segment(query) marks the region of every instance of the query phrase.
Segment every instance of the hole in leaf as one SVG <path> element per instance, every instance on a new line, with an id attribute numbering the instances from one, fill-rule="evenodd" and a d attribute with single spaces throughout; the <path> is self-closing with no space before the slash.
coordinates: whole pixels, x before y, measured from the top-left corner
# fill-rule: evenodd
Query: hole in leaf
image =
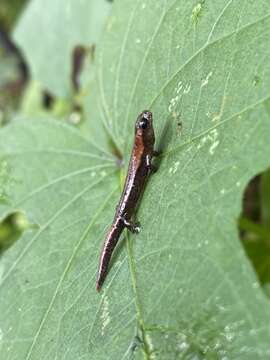
<path id="1" fill-rule="evenodd" d="M 77 94 L 80 91 L 81 87 L 81 74 L 85 64 L 86 59 L 87 55 L 93 63 L 94 59 L 95 46 L 94 43 L 91 47 L 87 48 L 81 45 L 79 45 L 75 46 L 72 53 L 71 80 L 73 88 Z"/>
<path id="2" fill-rule="evenodd" d="M 15 212 L 13 213 L 8 215 L 0 224 L 0 254 L 1 254 L 12 245 L 17 241 L 24 231 L 30 227 L 30 225 L 26 217 L 23 213 L 19 212 Z"/>
<path id="3" fill-rule="evenodd" d="M 262 286 L 270 297 L 270 168 L 269 170 L 253 178 L 249 183 L 245 191 L 243 201 L 243 210 L 239 220 L 239 226 L 240 236 L 246 252 L 254 267 Z"/>
<path id="4" fill-rule="evenodd" d="M 54 96 L 49 92 L 50 91 L 45 90 L 43 92 L 42 104 L 43 102 L 43 107 L 48 110 L 51 110 L 54 104 L 55 100 Z"/>

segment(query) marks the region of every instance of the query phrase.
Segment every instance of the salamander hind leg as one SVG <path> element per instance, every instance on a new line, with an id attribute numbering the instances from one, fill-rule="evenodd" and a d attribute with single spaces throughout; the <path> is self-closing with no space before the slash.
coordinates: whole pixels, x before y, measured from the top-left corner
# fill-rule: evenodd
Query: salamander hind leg
<path id="1" fill-rule="evenodd" d="M 122 220 L 126 228 L 133 233 L 137 233 L 136 234 L 140 232 L 140 223 L 138 222 L 134 222 L 126 220 L 124 217 L 121 217 Z"/>

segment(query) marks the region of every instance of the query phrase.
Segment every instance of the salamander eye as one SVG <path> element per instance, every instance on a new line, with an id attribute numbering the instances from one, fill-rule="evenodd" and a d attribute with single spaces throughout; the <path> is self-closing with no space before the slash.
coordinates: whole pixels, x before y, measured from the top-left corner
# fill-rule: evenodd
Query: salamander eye
<path id="1" fill-rule="evenodd" d="M 141 121 L 140 119 L 139 126 L 140 128 L 145 129 L 147 128 L 148 123 L 147 119 L 142 119 Z"/>

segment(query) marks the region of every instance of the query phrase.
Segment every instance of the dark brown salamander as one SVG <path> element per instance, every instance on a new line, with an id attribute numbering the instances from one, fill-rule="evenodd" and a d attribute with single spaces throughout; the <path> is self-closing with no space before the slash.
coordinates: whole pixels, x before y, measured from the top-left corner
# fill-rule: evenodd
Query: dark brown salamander
<path id="1" fill-rule="evenodd" d="M 114 249 L 124 228 L 128 228 L 131 232 L 135 233 L 139 232 L 139 227 L 137 223 L 133 223 L 131 219 L 134 215 L 141 194 L 148 176 L 153 168 L 151 163 L 152 157 L 157 155 L 157 153 L 154 149 L 155 137 L 152 122 L 152 113 L 149 111 L 143 111 L 137 118 L 135 126 L 135 138 L 130 160 L 124 187 L 119 203 L 116 209 L 115 217 L 106 237 L 101 254 L 96 285 L 96 289 L 99 291 L 106 277 L 110 260 Z"/>

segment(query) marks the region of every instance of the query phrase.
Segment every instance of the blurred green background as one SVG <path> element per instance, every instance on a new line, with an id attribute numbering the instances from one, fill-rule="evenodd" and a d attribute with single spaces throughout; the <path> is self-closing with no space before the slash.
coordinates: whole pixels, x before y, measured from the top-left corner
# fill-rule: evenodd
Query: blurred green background
<path id="1" fill-rule="evenodd" d="M 12 117 L 12 113 L 18 109 L 19 103 L 26 80 L 26 73 L 27 69 L 24 66 L 23 60 L 11 40 L 12 30 L 15 25 L 16 21 L 27 2 L 26 0 L 1 0 L 0 3 L 0 126 Z"/>

